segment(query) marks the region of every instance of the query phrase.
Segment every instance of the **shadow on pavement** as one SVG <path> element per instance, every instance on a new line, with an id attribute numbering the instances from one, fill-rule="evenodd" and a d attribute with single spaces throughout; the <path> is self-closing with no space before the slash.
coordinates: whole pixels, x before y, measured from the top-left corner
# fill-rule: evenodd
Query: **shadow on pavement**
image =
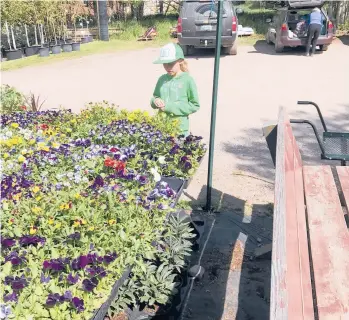
<path id="1" fill-rule="evenodd" d="M 185 57 L 188 60 L 192 60 L 209 59 L 207 58 L 212 59 L 215 57 L 215 49 L 210 48 L 208 49 L 202 48 L 204 49 L 193 49 L 193 52 Z M 226 55 L 221 53 L 221 58 L 224 58 L 229 55 Z"/>
<path id="2" fill-rule="evenodd" d="M 232 154 L 239 159 L 237 167 L 240 170 L 250 172 L 256 175 L 274 181 L 274 168 L 266 142 L 262 134 L 262 121 L 260 128 L 248 128 L 241 134 L 243 139 L 239 139 L 238 143 L 229 141 L 224 142 L 224 150 Z M 340 161 L 321 160 L 321 152 L 314 133 L 311 127 L 306 124 L 292 124 L 293 131 L 299 145 L 303 160 L 306 165 L 340 165 Z M 344 110 L 331 116 L 323 114 L 328 130 L 335 132 L 349 132 L 349 104 L 344 106 Z M 321 140 L 323 131 L 318 115 L 313 106 L 303 106 L 299 105 L 292 109 L 288 109 L 290 118 L 299 119 L 304 119 L 309 120 L 314 123 L 319 133 Z M 275 122 L 277 119 L 277 114 L 275 114 Z M 256 138 L 251 140 L 251 136 Z"/>
<path id="3" fill-rule="evenodd" d="M 259 40 L 255 43 L 254 47 L 256 51 L 250 51 L 247 53 L 257 53 L 271 55 L 286 56 L 290 55 L 295 56 L 305 56 L 305 48 L 303 47 L 289 48 L 284 48 L 284 51 L 281 53 L 276 53 L 275 51 L 274 44 L 267 44 L 265 40 Z M 315 54 L 323 54 L 323 52 L 318 50 L 317 50 Z"/>
<path id="4" fill-rule="evenodd" d="M 337 38 L 341 40 L 341 41 L 344 45 L 348 45 L 349 47 L 349 35 L 343 35 L 345 36 L 340 36 Z"/>
<path id="5" fill-rule="evenodd" d="M 263 244 L 272 242 L 272 205 L 248 204 L 243 200 L 224 193 L 213 188 L 213 204 L 220 207 L 234 207 L 233 210 L 209 214 L 201 212 L 206 221 L 203 241 L 207 240 L 200 263 L 205 269 L 204 277 L 195 283 L 182 317 L 183 320 L 218 320 L 222 319 L 233 320 L 265 320 L 269 319 L 270 281 L 271 259 L 257 260 L 253 259 L 254 250 Z M 201 196 L 205 196 L 207 186 L 203 186 Z"/>

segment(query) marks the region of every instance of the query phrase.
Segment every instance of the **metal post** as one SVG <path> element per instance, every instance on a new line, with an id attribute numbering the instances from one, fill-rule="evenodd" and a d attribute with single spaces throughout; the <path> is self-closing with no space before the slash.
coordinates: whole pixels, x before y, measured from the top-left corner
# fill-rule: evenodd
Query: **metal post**
<path id="1" fill-rule="evenodd" d="M 222 16 L 223 0 L 218 0 L 217 24 L 216 31 L 216 40 L 215 61 L 214 68 L 213 91 L 212 97 L 211 118 L 210 134 L 209 151 L 208 172 L 207 183 L 207 187 L 206 210 L 209 211 L 213 208 L 211 206 L 212 188 L 212 181 L 213 165 L 214 151 L 215 131 L 216 117 L 217 97 L 218 87 L 219 71 L 221 48 L 222 20 Z"/>

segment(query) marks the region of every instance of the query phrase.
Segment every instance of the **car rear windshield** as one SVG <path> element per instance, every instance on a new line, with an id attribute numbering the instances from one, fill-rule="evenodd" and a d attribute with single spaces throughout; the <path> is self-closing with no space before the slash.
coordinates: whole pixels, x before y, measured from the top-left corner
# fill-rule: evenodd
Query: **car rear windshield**
<path id="1" fill-rule="evenodd" d="M 185 3 L 186 8 L 185 13 L 186 11 L 186 16 L 195 17 L 195 20 L 202 20 L 217 19 L 218 6 L 217 3 L 213 3 L 212 1 L 190 1 Z M 223 13 L 222 12 L 223 17 L 226 17 L 229 8 L 229 4 L 226 2 L 224 2 Z"/>

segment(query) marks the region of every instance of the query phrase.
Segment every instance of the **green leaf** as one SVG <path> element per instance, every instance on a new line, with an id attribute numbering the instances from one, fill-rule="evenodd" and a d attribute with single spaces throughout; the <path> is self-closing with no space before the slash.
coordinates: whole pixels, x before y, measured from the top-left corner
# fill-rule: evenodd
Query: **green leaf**
<path id="1" fill-rule="evenodd" d="M 36 286 L 35 290 L 35 294 L 38 296 L 39 296 L 43 295 L 43 291 L 41 286 Z"/>
<path id="2" fill-rule="evenodd" d="M 19 237 L 21 236 L 21 230 L 17 227 L 15 227 L 13 231 L 16 236 Z"/>
<path id="3" fill-rule="evenodd" d="M 9 261 L 5 263 L 2 268 L 2 273 L 6 276 L 10 274 L 11 273 L 12 265 L 10 261 Z"/>

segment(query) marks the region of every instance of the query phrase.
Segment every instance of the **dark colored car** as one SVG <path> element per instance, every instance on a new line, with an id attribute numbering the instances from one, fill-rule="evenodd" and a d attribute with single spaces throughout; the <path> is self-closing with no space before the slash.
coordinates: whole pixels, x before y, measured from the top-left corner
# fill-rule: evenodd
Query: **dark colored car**
<path id="1" fill-rule="evenodd" d="M 267 43 L 275 45 L 275 52 L 282 52 L 285 47 L 293 47 L 306 46 L 307 40 L 307 25 L 312 9 L 316 7 L 320 8 L 323 18 L 323 26 L 317 43 L 322 51 L 326 51 L 333 40 L 334 33 L 333 28 L 333 24 L 328 17 L 325 11 L 322 9 L 323 1 L 319 0 L 306 0 L 302 1 L 287 1 L 283 7 L 276 9 L 276 13 L 271 21 L 267 20 L 270 24 L 266 36 Z M 303 32 L 301 26 L 304 25 Z"/>
<path id="2" fill-rule="evenodd" d="M 188 0 L 182 2 L 179 17 L 178 19 L 177 32 L 178 41 L 183 49 L 185 55 L 189 54 L 191 48 L 215 48 L 216 35 L 217 17 L 218 6 L 216 1 L 209 0 L 203 1 L 198 1 Z M 222 26 L 222 50 L 224 54 L 237 55 L 237 40 L 238 22 L 235 10 L 231 1 L 223 1 Z"/>

